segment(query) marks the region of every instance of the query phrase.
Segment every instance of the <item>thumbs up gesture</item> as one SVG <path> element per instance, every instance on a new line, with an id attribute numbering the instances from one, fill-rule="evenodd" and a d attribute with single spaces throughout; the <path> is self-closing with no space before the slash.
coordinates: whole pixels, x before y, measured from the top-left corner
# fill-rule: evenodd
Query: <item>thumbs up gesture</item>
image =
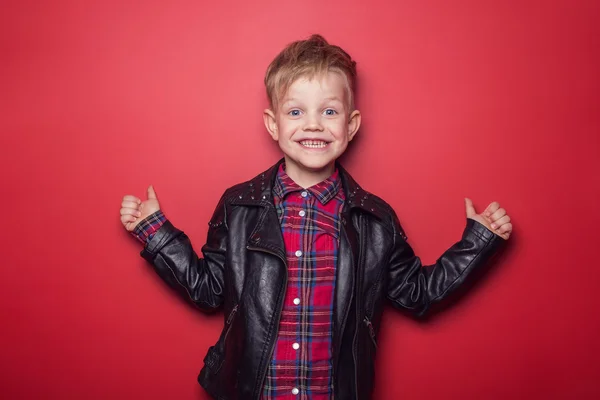
<path id="1" fill-rule="evenodd" d="M 487 228 L 505 240 L 507 240 L 512 232 L 512 226 L 510 217 L 507 214 L 505 209 L 501 208 L 498 202 L 491 202 L 482 214 L 477 214 L 472 202 L 469 198 L 465 198 L 466 212 L 466 216 L 482 224 Z"/>
<path id="2" fill-rule="evenodd" d="M 152 185 L 150 185 L 147 190 L 147 200 L 143 201 L 132 195 L 124 195 L 120 210 L 121 222 L 128 231 L 133 231 L 139 222 L 160 209 L 156 194 Z"/>

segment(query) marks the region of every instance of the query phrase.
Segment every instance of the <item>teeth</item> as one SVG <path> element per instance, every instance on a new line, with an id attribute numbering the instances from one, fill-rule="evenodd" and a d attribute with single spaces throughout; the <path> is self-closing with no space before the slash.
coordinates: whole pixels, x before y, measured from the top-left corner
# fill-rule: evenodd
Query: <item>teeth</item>
<path id="1" fill-rule="evenodd" d="M 311 148 L 323 148 L 327 146 L 327 142 L 315 140 L 305 140 L 300 142 L 303 146 Z"/>

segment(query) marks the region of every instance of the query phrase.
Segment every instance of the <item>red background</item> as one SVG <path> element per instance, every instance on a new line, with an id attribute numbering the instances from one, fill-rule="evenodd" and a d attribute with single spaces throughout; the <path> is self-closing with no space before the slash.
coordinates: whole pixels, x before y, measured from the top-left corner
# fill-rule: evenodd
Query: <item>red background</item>
<path id="1" fill-rule="evenodd" d="M 0 21 L 0 80 L 2 212 L 1 345 L 0 395 L 9 399 L 208 398 L 195 380 L 207 348 L 217 340 L 223 321 L 221 312 L 211 317 L 194 310 L 173 294 L 139 255 L 140 248 L 119 223 L 119 207 L 124 194 L 144 196 L 147 185 L 153 184 L 167 216 L 190 236 L 197 250 L 205 242 L 208 218 L 224 189 L 267 168 L 280 157 L 276 144 L 268 136 L 260 116 L 267 102 L 262 81 L 267 64 L 288 43 L 317 32 L 347 50 L 359 63 L 358 104 L 364 123 L 343 162 L 363 187 L 387 200 L 396 210 L 418 255 L 429 264 L 460 237 L 465 221 L 463 197 L 472 197 L 479 212 L 496 199 L 507 209 L 516 226 L 510 246 L 499 264 L 453 306 L 423 324 L 387 308 L 381 333 L 375 399 L 414 399 L 597 398 L 600 394 L 599 376 L 598 306 L 599 144 L 600 3 L 596 1 L 345 1 L 77 2 L 2 2 Z"/>

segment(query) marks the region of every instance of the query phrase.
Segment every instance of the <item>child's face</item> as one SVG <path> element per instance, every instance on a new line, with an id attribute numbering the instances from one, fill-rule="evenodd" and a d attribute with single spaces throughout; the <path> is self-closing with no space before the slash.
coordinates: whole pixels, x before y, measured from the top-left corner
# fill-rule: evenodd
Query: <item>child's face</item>
<path id="1" fill-rule="evenodd" d="M 328 174 L 333 173 L 335 160 L 346 150 L 348 142 L 352 140 L 360 125 L 360 114 L 358 110 L 350 112 L 346 90 L 345 78 L 336 72 L 329 72 L 322 77 L 310 80 L 302 77 L 296 80 L 290 87 L 279 103 L 276 111 L 270 110 L 265 110 L 264 117 L 266 126 L 273 139 L 277 141 L 285 156 L 286 164 L 286 170 L 293 169 L 298 173 L 320 174 Z"/>

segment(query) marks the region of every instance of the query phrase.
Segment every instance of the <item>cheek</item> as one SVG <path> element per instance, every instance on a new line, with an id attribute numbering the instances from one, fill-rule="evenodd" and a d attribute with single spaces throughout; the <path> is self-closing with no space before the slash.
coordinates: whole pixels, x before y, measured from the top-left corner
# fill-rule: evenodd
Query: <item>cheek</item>
<path id="1" fill-rule="evenodd" d="M 344 119 L 341 121 L 337 121 L 333 124 L 330 127 L 330 131 L 338 140 L 343 139 L 347 137 L 348 131 L 348 126 Z"/>
<path id="2" fill-rule="evenodd" d="M 290 138 L 298 129 L 298 123 L 294 121 L 282 121 L 278 126 L 279 131 L 282 136 Z"/>

